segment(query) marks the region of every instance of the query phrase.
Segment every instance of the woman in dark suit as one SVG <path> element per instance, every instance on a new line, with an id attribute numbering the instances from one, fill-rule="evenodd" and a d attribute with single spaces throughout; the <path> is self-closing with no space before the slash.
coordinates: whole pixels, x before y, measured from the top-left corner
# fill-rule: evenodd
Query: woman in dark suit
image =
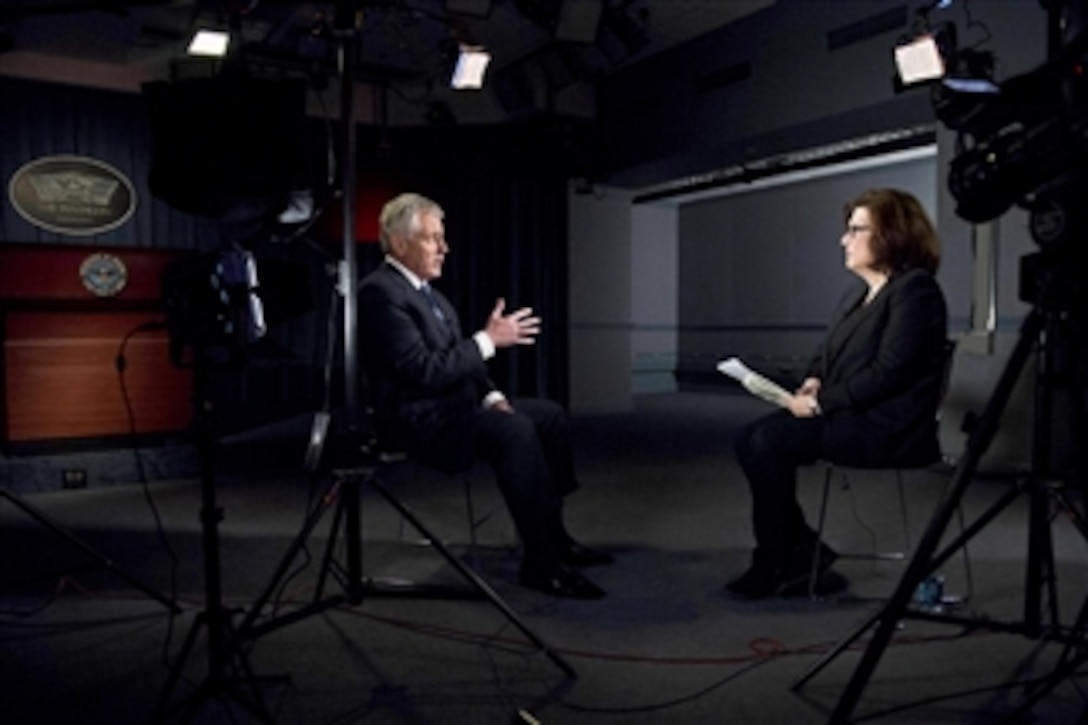
<path id="1" fill-rule="evenodd" d="M 757 544 L 749 570 L 725 587 L 734 596 L 750 599 L 770 597 L 804 581 L 810 573 L 817 540 L 796 499 L 796 469 L 820 459 L 848 466 L 914 466 L 928 464 L 940 458 L 935 415 L 939 400 L 946 359 L 947 313 L 944 297 L 935 277 L 940 261 L 939 241 L 933 226 L 917 198 L 895 189 L 872 189 L 847 204 L 844 213 L 846 228 L 841 241 L 845 254 L 845 266 L 860 278 L 842 297 L 824 339 L 810 363 L 804 381 L 780 409 L 745 426 L 735 443 L 739 464 L 746 475 L 752 495 L 754 536 Z M 821 544 L 821 568 L 829 567 L 836 554 Z"/>

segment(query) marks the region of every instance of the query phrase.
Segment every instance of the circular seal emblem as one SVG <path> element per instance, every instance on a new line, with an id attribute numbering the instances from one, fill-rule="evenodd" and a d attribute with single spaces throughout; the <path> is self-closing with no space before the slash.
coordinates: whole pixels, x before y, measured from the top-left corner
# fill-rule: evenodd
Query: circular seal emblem
<path id="1" fill-rule="evenodd" d="M 128 271 L 122 260 L 114 255 L 103 253 L 95 253 L 88 256 L 80 265 L 79 274 L 85 288 L 95 295 L 102 297 L 109 297 L 118 294 L 126 285 L 128 277 Z"/>

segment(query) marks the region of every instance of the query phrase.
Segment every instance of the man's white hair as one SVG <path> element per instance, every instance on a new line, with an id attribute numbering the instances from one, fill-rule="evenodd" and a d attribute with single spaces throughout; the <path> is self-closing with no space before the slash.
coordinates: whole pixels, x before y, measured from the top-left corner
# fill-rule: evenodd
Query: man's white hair
<path id="1" fill-rule="evenodd" d="M 434 214 L 441 220 L 444 216 L 444 211 L 438 203 L 420 194 L 410 192 L 400 194 L 386 203 L 381 210 L 379 221 L 380 231 L 380 241 L 383 252 L 389 252 L 391 236 L 397 234 L 409 235 L 418 228 L 420 215 L 427 213 Z"/>

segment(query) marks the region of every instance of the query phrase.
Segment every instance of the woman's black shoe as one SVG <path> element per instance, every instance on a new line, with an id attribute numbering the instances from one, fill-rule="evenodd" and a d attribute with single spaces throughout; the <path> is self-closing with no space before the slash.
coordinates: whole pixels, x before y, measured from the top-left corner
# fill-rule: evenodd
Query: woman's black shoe
<path id="1" fill-rule="evenodd" d="M 560 553 L 562 563 L 567 566 L 581 568 L 607 565 L 613 563 L 614 559 L 611 555 L 582 545 L 572 540 L 563 547 Z"/>
<path id="2" fill-rule="evenodd" d="M 519 581 L 522 586 L 549 594 L 556 597 L 587 600 L 593 600 L 600 599 L 606 596 L 606 592 L 578 572 L 563 566 L 559 566 L 548 572 L 543 572 L 530 568 L 522 568 L 519 575 Z"/>
<path id="3" fill-rule="evenodd" d="M 801 543 L 793 550 L 789 560 L 783 568 L 781 576 L 781 593 L 786 594 L 785 590 L 791 590 L 800 585 L 806 585 L 813 574 L 814 559 L 816 564 L 815 574 L 817 578 L 828 570 L 837 559 L 839 554 L 823 543 L 816 541 Z"/>
<path id="4" fill-rule="evenodd" d="M 769 598 L 775 595 L 781 585 L 781 578 L 777 569 L 769 566 L 753 564 L 742 576 L 725 585 L 725 590 L 734 596 L 742 599 L 753 600 Z"/>

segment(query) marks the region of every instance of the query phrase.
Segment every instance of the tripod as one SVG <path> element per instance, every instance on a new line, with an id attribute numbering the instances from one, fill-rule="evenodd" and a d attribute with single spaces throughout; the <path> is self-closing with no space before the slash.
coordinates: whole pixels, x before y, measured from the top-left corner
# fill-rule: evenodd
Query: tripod
<path id="1" fill-rule="evenodd" d="M 241 640 L 254 639 L 289 624 L 345 603 L 359 605 L 368 597 L 396 597 L 454 599 L 487 599 L 530 641 L 543 652 L 569 677 L 578 677 L 573 667 L 532 630 L 491 586 L 459 557 L 406 505 L 393 494 L 383 479 L 392 467 L 408 464 L 404 457 L 377 453 L 374 445 L 361 446 L 349 414 L 346 450 L 336 452 L 343 465 L 328 472 L 328 486 L 304 521 L 303 525 L 273 573 L 270 582 L 248 611 L 239 628 L 238 635 Z M 416 583 L 403 580 L 382 580 L 364 575 L 362 557 L 361 493 L 364 486 L 374 490 L 404 518 L 436 552 L 466 580 L 468 588 Z M 329 509 L 335 507 L 334 514 L 313 601 L 300 609 L 260 623 L 256 620 L 288 576 L 292 564 L 305 547 L 314 530 Z M 331 419 L 327 397 L 324 409 L 316 416 L 305 458 L 305 468 L 315 475 L 319 474 Z M 324 596 L 326 578 L 335 573 L 342 588 L 342 593 Z M 333 552 L 342 533 L 346 564 L 337 560 Z M 326 356 L 331 360 L 335 342 L 331 326 Z M 338 298 L 334 293 L 330 319 L 336 315 Z M 352 335 L 347 335 L 346 348 L 352 350 Z M 330 366 L 325 365 L 327 391 Z M 345 315 L 350 312 L 351 305 L 345 305 Z"/>
<path id="2" fill-rule="evenodd" d="M 334 470 L 329 488 L 309 516 L 276 570 L 268 586 L 250 609 L 239 630 L 239 636 L 244 639 L 255 638 L 311 615 L 345 603 L 357 605 L 369 597 L 458 598 L 486 599 L 539 650 L 569 677 L 576 678 L 578 674 L 567 661 L 532 630 L 491 586 L 459 557 L 407 506 L 393 495 L 382 479 L 381 472 L 399 462 L 373 457 L 357 466 Z M 360 505 L 361 487 L 365 485 L 374 490 L 411 524 L 431 547 L 467 581 L 471 588 L 467 590 L 437 586 L 431 587 L 406 582 L 386 583 L 364 576 L 362 566 Z M 322 516 L 335 503 L 336 509 L 313 602 L 299 610 L 259 624 L 255 620 L 280 585 L 290 566 Z M 332 570 L 338 573 L 344 592 L 324 597 L 325 579 Z M 340 565 L 332 556 L 342 525 L 344 534 L 346 567 Z"/>
<path id="3" fill-rule="evenodd" d="M 892 596 L 881 609 L 842 639 L 791 687 L 795 692 L 875 625 L 870 641 L 831 717 L 830 723 L 847 722 L 901 619 L 912 618 L 993 630 L 1062 642 L 1083 644 L 1083 611 L 1075 628 L 1064 627 L 1059 624 L 1055 572 L 1049 514 L 1052 504 L 1070 513 L 1077 530 L 1088 540 L 1088 527 L 1063 490 L 1045 485 L 1044 479 L 1051 473 L 1049 452 L 1053 385 L 1056 374 L 1055 343 L 1060 337 L 1068 311 L 1058 288 L 1056 264 L 1040 255 L 1026 261 L 1039 261 L 1035 289 L 1035 303 L 1022 324 L 1018 340 L 990 398 L 969 438 L 968 444 L 914 554 Z M 1025 577 L 1024 617 L 1020 622 L 1003 622 L 908 609 L 916 587 L 1021 495 L 1028 495 L 1028 556 Z M 938 550 L 942 537 L 998 427 L 1015 385 L 1034 349 L 1038 357 L 1033 427 L 1031 469 L 1026 478 L 1000 498 L 942 550 Z M 1049 608 L 1047 620 L 1043 618 L 1043 590 L 1045 585 Z"/>
<path id="4" fill-rule="evenodd" d="M 234 700 L 260 721 L 270 723 L 275 720 L 265 706 L 239 637 L 231 622 L 232 613 L 224 606 L 222 599 L 218 523 L 223 519 L 223 511 L 216 501 L 208 412 L 210 405 L 207 399 L 207 371 L 198 349 L 194 366 L 194 428 L 200 463 L 202 540 L 205 594 L 205 609 L 197 615 L 170 672 L 167 682 L 156 707 L 152 722 L 162 722 L 170 709 L 184 708 L 184 721 L 192 721 L 205 699 L 225 696 Z M 170 698 L 202 629 L 207 631 L 208 653 L 208 668 L 204 681 L 193 693 L 170 708 Z"/>
<path id="5" fill-rule="evenodd" d="M 4 487 L 0 486 L 0 498 L 5 499 L 50 532 L 70 543 L 91 557 L 102 566 L 120 577 L 130 584 L 165 606 L 174 614 L 180 613 L 181 609 L 177 604 L 160 593 L 153 590 L 120 567 L 113 561 L 52 519 L 42 511 Z"/>
<path id="6" fill-rule="evenodd" d="M 1088 659 L 1088 640 L 1085 639 L 1086 629 L 1088 625 L 1088 598 L 1086 598 L 1082 606 L 1072 630 L 1075 636 L 1068 642 L 1058 663 L 1050 675 L 1043 680 L 1015 714 L 1015 716 L 1028 712 L 1032 706 L 1048 694 L 1066 678 L 1073 675 Z M 1076 655 L 1071 654 L 1078 643 L 1081 649 Z"/>

